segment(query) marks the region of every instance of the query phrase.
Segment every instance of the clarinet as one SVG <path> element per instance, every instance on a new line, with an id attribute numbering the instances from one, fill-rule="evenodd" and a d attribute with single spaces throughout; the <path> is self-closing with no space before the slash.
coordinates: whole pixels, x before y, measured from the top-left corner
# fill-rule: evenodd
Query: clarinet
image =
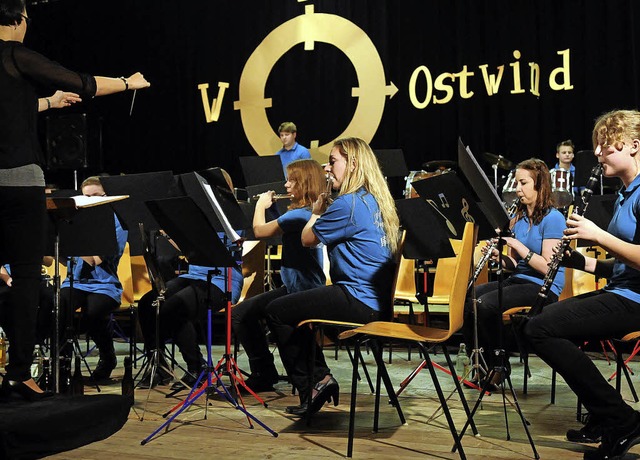
<path id="1" fill-rule="evenodd" d="M 487 247 L 487 251 L 481 258 L 478 262 L 475 268 L 472 276 L 469 282 L 467 290 L 470 289 L 477 279 L 486 264 L 490 259 L 493 250 L 497 245 L 497 241 Z M 516 213 L 518 203 L 521 201 L 519 197 L 514 199 L 514 200 L 507 210 L 507 214 L 508 214 L 510 218 Z"/>
<path id="2" fill-rule="evenodd" d="M 548 294 L 559 269 L 563 258 L 570 245 L 571 240 L 562 238 L 559 248 L 552 258 L 548 266 L 549 268 L 546 274 L 541 288 L 528 314 L 529 317 L 537 315 L 541 312 L 547 301 Z M 590 199 L 594 192 L 594 190 L 600 179 L 602 172 L 602 165 L 598 163 L 591 171 L 590 177 L 572 214 L 581 216 L 585 213 Z"/>

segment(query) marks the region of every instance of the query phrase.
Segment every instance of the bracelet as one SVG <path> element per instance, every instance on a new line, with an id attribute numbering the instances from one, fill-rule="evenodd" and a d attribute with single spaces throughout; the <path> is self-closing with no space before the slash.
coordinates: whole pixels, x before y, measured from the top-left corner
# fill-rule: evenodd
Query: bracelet
<path id="1" fill-rule="evenodd" d="M 534 252 L 530 250 L 527 255 L 523 259 L 525 263 L 526 264 L 528 265 L 530 261 L 534 254 Z"/>
<path id="2" fill-rule="evenodd" d="M 123 76 L 117 78 L 121 79 L 124 82 L 125 86 L 125 91 L 129 89 L 129 85 L 127 79 Z"/>
<path id="3" fill-rule="evenodd" d="M 50 109 L 51 109 L 51 104 L 49 98 L 45 98 L 47 105 L 47 110 Z"/>

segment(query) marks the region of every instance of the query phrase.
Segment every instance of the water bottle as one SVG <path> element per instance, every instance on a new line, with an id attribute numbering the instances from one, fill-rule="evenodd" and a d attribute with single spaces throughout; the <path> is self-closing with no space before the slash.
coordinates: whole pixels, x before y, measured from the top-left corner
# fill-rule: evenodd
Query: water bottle
<path id="1" fill-rule="evenodd" d="M 456 363 L 456 373 L 459 377 L 466 378 L 468 373 L 470 360 L 467 355 L 466 346 L 464 343 L 461 343 L 457 356 Z"/>
<path id="2" fill-rule="evenodd" d="M 31 377 L 37 381 L 42 373 L 42 369 L 43 357 L 40 345 L 36 344 L 34 348 L 33 355 L 33 359 L 31 367 Z"/>
<path id="3" fill-rule="evenodd" d="M 121 383 L 122 395 L 126 396 L 131 398 L 131 402 L 133 405 L 134 389 L 135 387 L 132 372 L 132 365 L 131 358 L 127 356 L 124 359 L 124 375 Z"/>

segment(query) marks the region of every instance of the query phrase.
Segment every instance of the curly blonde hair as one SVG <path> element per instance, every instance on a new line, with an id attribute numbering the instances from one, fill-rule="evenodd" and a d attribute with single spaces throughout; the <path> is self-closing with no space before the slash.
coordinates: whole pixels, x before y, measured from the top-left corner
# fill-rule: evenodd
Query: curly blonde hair
<path id="1" fill-rule="evenodd" d="M 600 145 L 614 145 L 618 150 L 625 139 L 640 139 L 640 112 L 633 110 L 614 110 L 603 114 L 596 120 L 592 134 L 592 141 L 594 150 Z"/>
<path id="2" fill-rule="evenodd" d="M 340 188 L 339 195 L 354 193 L 362 187 L 376 199 L 382 216 L 383 226 L 389 246 L 394 254 L 398 250 L 399 220 L 396 209 L 395 204 L 379 165 L 378 161 L 371 148 L 363 139 L 352 137 L 337 139 L 333 145 L 345 158 L 348 166 L 345 170 L 344 177 Z"/>

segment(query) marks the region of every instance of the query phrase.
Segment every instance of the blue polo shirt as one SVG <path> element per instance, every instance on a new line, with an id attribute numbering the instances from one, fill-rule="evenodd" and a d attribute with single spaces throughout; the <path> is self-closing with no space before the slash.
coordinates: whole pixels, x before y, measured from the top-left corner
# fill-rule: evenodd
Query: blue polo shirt
<path id="1" fill-rule="evenodd" d="M 640 244 L 640 227 L 638 223 L 638 216 L 640 212 L 640 194 L 638 190 L 640 183 L 640 176 L 637 176 L 627 188 L 622 188 L 618 193 L 618 197 L 614 206 L 614 214 L 609 224 L 607 231 L 623 241 L 635 244 Z M 604 289 L 619 295 L 640 304 L 640 272 L 616 259 L 614 266 L 613 273 Z"/>
<path id="2" fill-rule="evenodd" d="M 311 216 L 311 210 L 307 208 L 290 209 L 276 220 L 283 232 L 282 243 L 281 278 L 289 293 L 297 292 L 326 285 L 326 279 L 323 269 L 323 256 L 321 248 L 305 248 L 301 242 L 301 233 Z"/>
<path id="3" fill-rule="evenodd" d="M 283 148 L 276 152 L 276 155 L 279 155 L 281 160 L 285 177 L 286 179 L 287 175 L 286 168 L 288 164 L 296 160 L 305 159 L 310 159 L 311 157 L 309 150 L 295 142 L 293 146 L 289 151 Z"/>
<path id="4" fill-rule="evenodd" d="M 565 217 L 556 209 L 551 208 L 540 224 L 529 226 L 529 218 L 525 217 L 517 221 L 512 230 L 516 239 L 521 242 L 532 251 L 537 254 L 542 254 L 543 239 L 561 239 L 566 225 Z M 511 276 L 517 278 L 526 280 L 539 285 L 543 285 L 543 280 L 545 275 L 530 267 L 523 259 L 519 259 L 513 274 Z M 555 294 L 559 296 L 564 286 L 564 267 L 560 267 L 551 287 L 551 291 Z"/>
<path id="5" fill-rule="evenodd" d="M 325 212 L 314 224 L 313 230 L 318 239 L 327 246 L 330 263 L 330 274 L 333 284 L 343 285 L 351 295 L 376 311 L 388 306 L 394 269 L 393 258 L 384 233 L 380 211 L 376 199 L 362 187 L 357 192 L 338 196 Z"/>

